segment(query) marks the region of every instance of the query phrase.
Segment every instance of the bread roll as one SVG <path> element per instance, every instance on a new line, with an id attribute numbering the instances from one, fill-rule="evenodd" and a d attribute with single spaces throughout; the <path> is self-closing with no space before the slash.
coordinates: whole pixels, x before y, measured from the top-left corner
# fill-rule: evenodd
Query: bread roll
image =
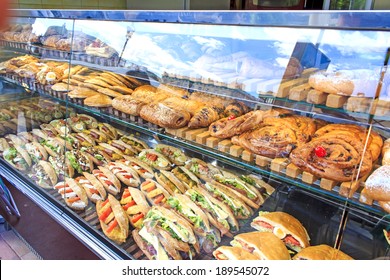
<path id="1" fill-rule="evenodd" d="M 327 245 L 323 244 L 315 246 L 310 246 L 306 248 L 303 249 L 293 257 L 293 260 L 353 260 L 353 258 L 341 251 Z"/>
<path id="2" fill-rule="evenodd" d="M 372 199 L 380 201 L 390 201 L 390 165 L 383 165 L 377 169 L 368 177 L 366 181 L 365 186 L 367 193 L 367 195 L 371 197 Z"/>

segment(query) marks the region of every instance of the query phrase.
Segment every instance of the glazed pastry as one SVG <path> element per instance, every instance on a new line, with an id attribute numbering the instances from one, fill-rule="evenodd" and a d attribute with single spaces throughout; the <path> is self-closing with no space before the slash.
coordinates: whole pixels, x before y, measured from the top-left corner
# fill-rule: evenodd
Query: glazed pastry
<path id="1" fill-rule="evenodd" d="M 320 137 L 330 135 L 344 135 L 356 138 L 364 145 L 366 140 L 367 134 L 367 130 L 360 126 L 351 124 L 329 124 L 324 126 L 316 131 L 313 137 Z M 368 141 L 368 149 L 371 153 L 372 159 L 374 162 L 379 157 L 383 145 L 383 141 L 380 135 L 374 131 L 371 131 Z"/>
<path id="2" fill-rule="evenodd" d="M 362 160 L 362 164 L 360 168 L 359 177 L 362 177 L 371 171 L 372 167 L 372 158 L 370 153 L 365 153 L 362 159 L 364 145 L 355 137 L 339 134 L 334 135 L 327 135 L 313 139 L 312 141 L 293 150 L 290 156 L 291 161 L 297 166 L 303 170 L 322 178 L 343 182 L 350 181 L 354 179 L 356 175 L 355 172 L 356 168 Z"/>
<path id="3" fill-rule="evenodd" d="M 299 116 L 290 116 L 282 118 L 270 117 L 264 119 L 262 125 L 257 129 L 243 133 L 238 137 L 232 139 L 233 143 L 236 143 L 253 153 L 271 158 L 280 157 L 287 157 L 294 148 L 298 146 L 298 147 L 309 141 L 311 136 L 314 132 L 316 127 L 313 120 L 307 117 Z"/>
<path id="4" fill-rule="evenodd" d="M 256 110 L 257 111 L 252 111 L 246 114 L 239 117 L 229 117 L 221 119 L 211 124 L 209 128 L 210 135 L 214 137 L 221 138 L 229 138 L 235 135 L 239 135 L 246 131 L 253 129 L 261 123 L 265 117 L 278 116 L 278 112 L 274 110 L 270 110 L 266 111 Z"/>
<path id="5" fill-rule="evenodd" d="M 182 110 L 178 108 L 172 108 L 168 106 L 161 103 L 157 103 L 153 104 L 149 104 L 141 108 L 140 115 L 143 119 L 164 128 L 180 128 L 186 126 L 190 120 L 191 116 L 187 111 Z"/>

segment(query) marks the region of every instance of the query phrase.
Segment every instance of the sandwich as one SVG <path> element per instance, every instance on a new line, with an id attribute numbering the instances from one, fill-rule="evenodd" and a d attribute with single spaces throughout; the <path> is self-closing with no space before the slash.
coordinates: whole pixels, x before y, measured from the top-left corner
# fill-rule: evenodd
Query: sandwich
<path id="1" fill-rule="evenodd" d="M 138 153 L 145 149 L 149 149 L 149 146 L 143 141 L 135 137 L 129 135 L 125 135 L 121 137 L 120 137 L 119 141 L 120 140 L 126 143 L 127 144 L 132 146 L 137 152 Z"/>
<path id="2" fill-rule="evenodd" d="M 74 175 L 74 169 L 71 164 L 68 158 L 63 154 L 64 155 L 56 156 L 49 156 L 48 161 L 51 165 L 53 168 L 57 176 L 59 181 L 64 181 L 66 176 L 67 177 L 71 177 L 71 179 Z"/>
<path id="3" fill-rule="evenodd" d="M 93 128 L 97 128 L 98 126 L 98 121 L 94 118 L 88 115 L 84 114 L 78 114 L 65 120 L 67 121 L 67 122 L 70 126 L 74 132 L 82 132 L 88 128 L 88 129 Z"/>
<path id="4" fill-rule="evenodd" d="M 161 236 L 152 232 L 149 232 L 145 226 L 140 229 L 137 228 L 132 231 L 132 236 L 135 242 L 141 250 L 149 260 L 169 260 L 174 258 L 169 256 L 167 252 L 160 242 Z"/>
<path id="5" fill-rule="evenodd" d="M 78 132 L 80 133 L 73 133 L 68 135 L 68 136 L 70 135 L 77 141 L 79 149 L 81 147 L 91 147 L 96 145 L 96 143 L 94 140 L 94 139 L 82 132 Z"/>
<path id="6" fill-rule="evenodd" d="M 117 129 L 111 125 L 107 123 L 98 123 L 98 130 L 106 134 L 109 139 L 114 140 L 112 139 L 117 139 L 118 135 Z"/>
<path id="7" fill-rule="evenodd" d="M 144 227 L 150 232 L 163 237 L 160 240 L 165 249 L 175 260 L 179 260 L 183 258 L 187 258 L 192 259 L 196 253 L 199 253 L 199 245 L 190 224 L 180 216 L 166 208 L 158 206 L 153 206 L 147 214 L 144 220 Z"/>
<path id="8" fill-rule="evenodd" d="M 259 258 L 253 254 L 247 251 L 240 247 L 227 246 L 225 245 L 219 247 L 212 252 L 213 256 L 218 260 L 259 260 Z"/>
<path id="9" fill-rule="evenodd" d="M 103 166 L 107 164 L 107 163 L 111 161 L 110 158 L 107 153 L 106 153 L 102 150 L 96 148 L 96 146 L 94 147 L 81 147 L 80 150 L 81 151 L 85 153 L 93 162 L 95 165 L 99 166 Z"/>
<path id="10" fill-rule="evenodd" d="M 31 130 L 31 133 L 34 138 L 35 141 L 39 143 L 42 143 L 50 137 L 56 137 L 56 134 L 53 132 L 49 137 L 48 132 L 47 132 L 41 129 L 35 128 Z"/>
<path id="11" fill-rule="evenodd" d="M 201 184 L 198 178 L 190 171 L 186 168 L 182 166 L 176 166 L 172 171 L 172 172 L 183 184 L 186 188 L 187 189 L 193 188 L 195 186 L 200 186 Z"/>
<path id="12" fill-rule="evenodd" d="M 96 169 L 92 170 L 92 174 L 100 181 L 108 193 L 115 195 L 119 194 L 121 189 L 121 184 L 117 177 L 107 168 L 106 167 L 98 166 L 98 169 Z"/>
<path id="13" fill-rule="evenodd" d="M 26 151 L 30 156 L 32 160 L 33 163 L 35 163 L 41 160 L 46 160 L 48 159 L 48 155 L 45 149 L 42 145 L 37 142 L 29 142 L 24 145 L 24 147 Z"/>
<path id="14" fill-rule="evenodd" d="M 163 170 L 162 169 L 159 173 L 155 172 L 155 177 L 158 183 L 166 190 L 172 195 L 176 193 L 183 193 L 187 190 L 186 189 L 179 179 L 174 176 L 171 172 Z"/>
<path id="15" fill-rule="evenodd" d="M 139 153 L 138 158 L 138 159 L 152 167 L 159 170 L 170 170 L 171 168 L 171 163 L 168 158 L 152 149 L 144 149 Z"/>
<path id="16" fill-rule="evenodd" d="M 213 184 L 218 185 L 220 184 L 225 186 L 237 193 L 242 193 L 242 198 L 249 206 L 253 208 L 258 209 L 260 205 L 264 202 L 264 200 L 259 191 L 254 187 L 248 184 L 241 180 L 236 176 L 232 174 L 222 170 L 222 174 L 215 174 L 213 177 L 214 181 L 212 181 Z"/>
<path id="17" fill-rule="evenodd" d="M 227 205 L 231 210 L 237 219 L 247 219 L 251 217 L 253 213 L 250 207 L 245 204 L 240 195 L 240 193 L 235 193 L 230 189 L 222 185 L 219 186 L 206 182 L 204 187 L 213 197 Z"/>
<path id="18" fill-rule="evenodd" d="M 118 149 L 123 153 L 121 154 L 129 156 L 133 156 L 139 153 L 138 152 L 138 151 L 134 149 L 131 145 L 127 144 L 121 140 L 112 140 L 107 143 L 109 144 L 117 149 Z"/>
<path id="19" fill-rule="evenodd" d="M 0 152 L 2 157 L 4 151 L 10 147 L 10 145 L 9 144 L 5 138 L 0 138 Z"/>
<path id="20" fill-rule="evenodd" d="M 236 235 L 232 241 L 230 242 L 232 246 L 242 248 L 262 260 L 291 260 L 290 255 L 288 250 L 283 242 L 271 232 L 260 232 L 251 232 L 243 233 Z"/>
<path id="21" fill-rule="evenodd" d="M 187 157 L 184 153 L 184 152 L 180 150 L 181 149 L 169 145 L 161 144 L 157 144 L 154 149 L 154 150 L 167 157 L 170 161 L 176 165 L 180 165 L 178 166 L 184 165 L 188 158 Z"/>
<path id="22" fill-rule="evenodd" d="M 212 180 L 213 176 L 217 174 L 221 174 L 221 171 L 216 167 L 199 159 L 195 158 L 191 158 L 186 164 L 185 167 L 199 178 L 207 182 Z"/>
<path id="23" fill-rule="evenodd" d="M 231 211 L 227 206 L 216 199 L 207 191 L 199 187 L 195 187 L 186 191 L 185 194 L 189 196 L 193 202 L 201 208 L 206 214 L 209 219 L 210 223 L 220 230 L 222 236 L 225 235 L 231 235 L 231 233 L 238 232 L 239 228 L 239 224 Z"/>
<path id="24" fill-rule="evenodd" d="M 32 163 L 31 157 L 29 155 L 22 147 L 18 146 L 13 146 L 15 147 L 10 147 L 5 149 L 3 152 L 3 157 L 10 165 L 18 170 L 22 171 L 26 171 L 27 170 L 31 167 Z"/>
<path id="25" fill-rule="evenodd" d="M 128 187 L 123 192 L 120 202 L 124 210 L 128 216 L 129 220 L 131 224 L 134 228 L 141 228 L 143 225 L 143 220 L 150 208 L 145 196 L 139 189 Z"/>
<path id="26" fill-rule="evenodd" d="M 7 141 L 8 139 L 8 143 L 13 146 L 23 146 L 27 143 L 22 138 L 14 134 L 8 134 L 4 137 Z"/>
<path id="27" fill-rule="evenodd" d="M 57 120 L 53 120 L 48 124 L 53 128 L 54 128 L 57 133 L 61 136 L 65 136 L 71 133 L 71 128 L 66 121 L 67 120 L 61 119 L 55 119 Z"/>
<path id="28" fill-rule="evenodd" d="M 109 144 L 100 142 L 95 148 L 102 151 L 107 154 L 110 160 L 111 161 L 115 161 L 123 158 L 124 153 L 123 155 L 122 151 L 115 147 Z"/>
<path id="29" fill-rule="evenodd" d="M 72 151 L 67 151 L 65 152 L 65 156 L 69 161 L 72 167 L 80 174 L 84 172 L 90 172 L 94 169 L 94 165 L 90 157 L 80 150 L 70 150 Z"/>
<path id="30" fill-rule="evenodd" d="M 294 254 L 293 260 L 353 260 L 353 258 L 345 253 L 328 245 L 324 244 L 320 244 L 322 245 L 310 246 L 303 249 L 295 255 Z"/>
<path id="31" fill-rule="evenodd" d="M 29 174 L 29 177 L 38 185 L 43 188 L 52 188 L 57 182 L 57 176 L 52 166 L 47 161 L 41 160 L 39 161 L 33 165 Z"/>
<path id="32" fill-rule="evenodd" d="M 272 232 L 280 239 L 285 243 L 287 247 L 297 252 L 301 251 L 304 248 L 308 247 L 310 239 L 308 234 L 306 230 L 302 224 L 296 218 L 289 214 L 284 212 L 266 212 L 260 211 L 258 217 L 254 218 L 251 223 L 251 227 L 259 231 L 264 232 Z"/>
<path id="33" fill-rule="evenodd" d="M 145 179 L 152 179 L 154 176 L 153 169 L 149 166 L 143 162 L 134 157 L 125 156 L 124 154 L 124 158 L 118 161 L 122 163 L 123 163 L 132 168 L 137 172 L 139 176 Z"/>
<path id="34" fill-rule="evenodd" d="M 126 166 L 126 165 L 119 162 L 109 162 L 106 167 L 122 182 L 127 186 L 132 187 L 138 187 L 141 182 L 137 172 L 130 167 Z"/>
<path id="35" fill-rule="evenodd" d="M 211 253 L 218 245 L 221 240 L 221 238 L 218 230 L 216 230 L 210 225 L 209 220 L 207 216 L 203 210 L 198 206 L 186 195 L 176 193 L 174 196 L 170 196 L 167 201 L 165 206 L 174 211 L 188 221 L 192 226 L 194 232 L 198 237 L 201 248 L 207 253 Z"/>
<path id="36" fill-rule="evenodd" d="M 92 129 L 87 129 L 80 131 L 89 136 L 95 141 L 98 143 L 105 143 L 109 140 L 108 136 L 104 133 L 98 130 L 98 129 L 90 128 Z"/>
<path id="37" fill-rule="evenodd" d="M 48 138 L 40 144 L 42 144 L 42 145 L 46 150 L 48 154 L 54 157 L 60 156 L 61 155 L 65 153 L 65 148 L 66 148 L 64 144 L 65 144 L 63 140 L 58 137 L 53 137 L 55 138 Z"/>
<path id="38" fill-rule="evenodd" d="M 82 187 L 78 185 L 74 179 L 70 178 L 65 178 L 65 181 L 64 181 L 57 183 L 54 187 L 58 192 L 64 200 L 67 206 L 75 210 L 82 211 L 80 210 L 85 210 L 88 204 L 88 199 L 87 195 L 85 191 Z"/>
<path id="39" fill-rule="evenodd" d="M 94 203 L 98 201 L 100 201 L 105 200 L 107 195 L 106 191 L 104 187 L 99 180 L 96 179 L 96 177 L 89 173 L 85 172 L 83 172 L 83 176 L 78 176 L 80 177 L 75 178 L 75 182 L 79 185 L 84 189 L 86 194 L 90 200 Z"/>
<path id="40" fill-rule="evenodd" d="M 165 204 L 170 195 L 160 184 L 153 180 L 149 179 L 148 179 L 141 183 L 140 188 L 141 190 L 144 194 L 151 205 L 153 205 L 157 206 Z"/>
<path id="41" fill-rule="evenodd" d="M 129 223 L 127 215 L 123 209 L 119 202 L 113 195 L 109 194 L 107 199 L 104 201 L 97 201 L 96 205 L 96 209 L 97 213 L 103 233 L 110 239 L 119 244 L 124 243 L 128 237 L 129 231 Z"/>
<path id="42" fill-rule="evenodd" d="M 273 187 L 267 183 L 260 177 L 256 175 L 252 174 L 248 175 L 240 175 L 239 178 L 246 183 L 253 186 L 258 189 L 261 194 L 266 194 L 270 195 L 275 191 L 274 187 Z"/>
<path id="43" fill-rule="evenodd" d="M 36 142 L 36 141 L 32 133 L 27 131 L 22 131 L 17 134 L 19 138 L 20 137 L 25 143 L 32 142 Z"/>

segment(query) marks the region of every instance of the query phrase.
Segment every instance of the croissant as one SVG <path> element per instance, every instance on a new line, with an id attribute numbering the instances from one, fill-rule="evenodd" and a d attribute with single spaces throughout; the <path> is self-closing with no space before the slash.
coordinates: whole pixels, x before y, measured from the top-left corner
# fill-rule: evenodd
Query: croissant
<path id="1" fill-rule="evenodd" d="M 140 111 L 140 116 L 145 120 L 164 128 L 180 128 L 186 126 L 190 120 L 191 116 L 187 111 L 176 108 L 172 108 L 164 104 L 160 103 L 152 103 L 142 107 Z"/>
<path id="2" fill-rule="evenodd" d="M 190 128 L 194 128 L 209 127 L 209 125 L 221 118 L 223 112 L 221 108 L 213 106 L 206 106 L 204 107 L 203 107 L 195 113 L 188 123 L 188 127 Z"/>
<path id="3" fill-rule="evenodd" d="M 355 137 L 339 134 L 330 134 L 316 138 L 309 142 L 297 148 L 291 152 L 290 157 L 291 161 L 297 166 L 303 170 L 320 177 L 341 182 L 350 181 L 358 177 L 362 177 L 370 172 L 372 168 L 372 158 L 370 153 L 363 153 L 363 149 L 364 147 L 360 140 Z M 357 166 L 362 162 L 360 172 L 356 175 Z"/>
<path id="4" fill-rule="evenodd" d="M 193 116 L 200 108 L 204 106 L 204 103 L 198 101 L 190 100 L 182 98 L 176 97 L 170 97 L 162 101 L 162 102 L 168 106 L 178 108 L 180 108 L 188 112 Z"/>
<path id="5" fill-rule="evenodd" d="M 249 107 L 247 106 L 242 102 L 238 101 L 233 101 L 235 102 L 231 102 L 225 109 L 224 114 L 226 117 L 233 116 L 237 117 L 246 114 L 248 111 L 249 113 Z"/>

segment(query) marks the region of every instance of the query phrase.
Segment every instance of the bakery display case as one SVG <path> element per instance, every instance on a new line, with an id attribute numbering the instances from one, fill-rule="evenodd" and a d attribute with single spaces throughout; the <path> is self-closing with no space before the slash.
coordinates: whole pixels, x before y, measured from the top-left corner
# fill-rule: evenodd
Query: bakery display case
<path id="1" fill-rule="evenodd" d="M 346 26 L 344 12 L 219 12 L 81 11 L 19 10 L 14 12 L 8 27 L 0 32 L 0 130 L 1 174 L 19 191 L 26 195 L 101 259 L 234 259 L 244 255 L 249 259 L 371 259 L 389 258 L 390 203 L 389 166 L 390 77 L 387 68 L 390 51 L 388 13 L 350 12 L 347 17 L 355 19 Z"/>

